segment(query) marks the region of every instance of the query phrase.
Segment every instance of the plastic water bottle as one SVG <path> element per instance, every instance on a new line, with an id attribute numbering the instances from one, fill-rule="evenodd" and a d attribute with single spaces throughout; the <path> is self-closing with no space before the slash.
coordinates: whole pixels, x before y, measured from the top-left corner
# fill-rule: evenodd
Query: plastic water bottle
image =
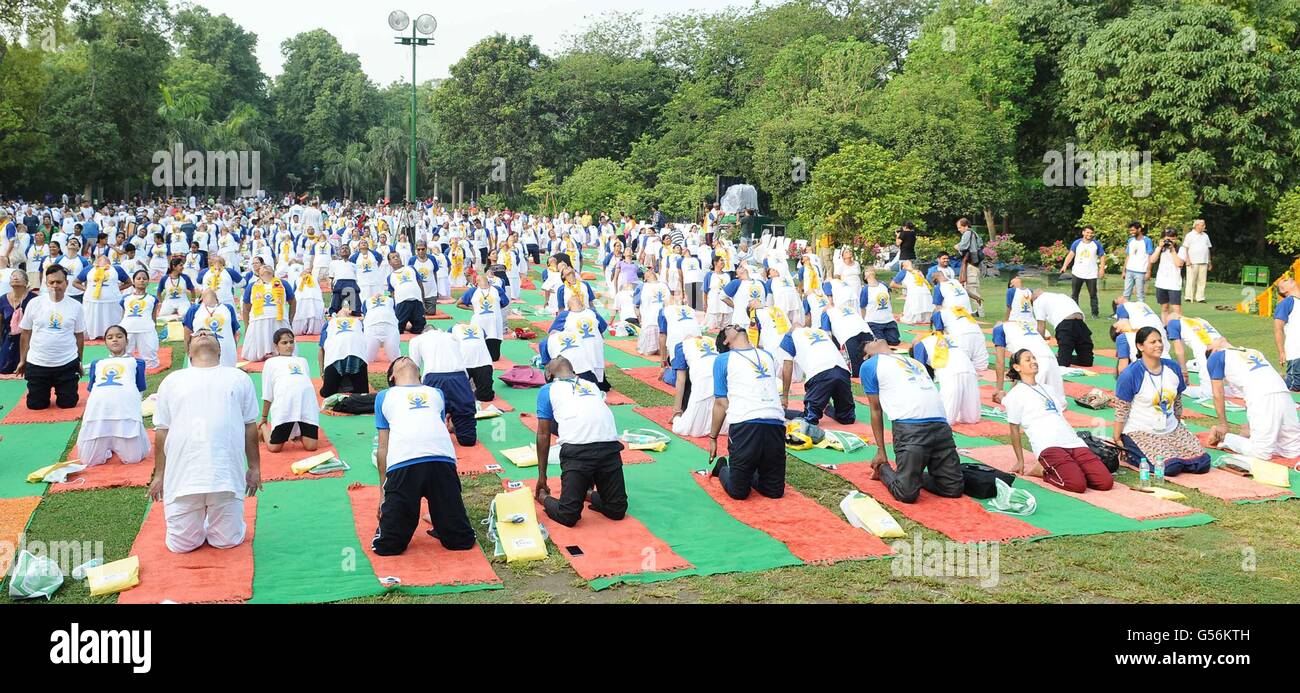
<path id="1" fill-rule="evenodd" d="M 371 456 L 372 464 L 377 467 L 377 454 L 379 445 L 378 440 L 377 434 L 372 440 L 372 451 Z"/>
<path id="2" fill-rule="evenodd" d="M 87 570 L 102 565 L 104 561 L 100 558 L 94 558 L 72 569 L 72 575 L 73 579 L 78 580 L 84 579 Z"/>
<path id="3" fill-rule="evenodd" d="M 1151 466 L 1145 457 L 1141 459 L 1139 467 L 1139 480 L 1141 488 L 1147 488 L 1151 487 Z"/>
<path id="4" fill-rule="evenodd" d="M 1164 455 L 1160 455 L 1155 458 L 1155 464 L 1154 468 L 1155 476 L 1154 483 L 1158 486 L 1163 486 L 1165 482 L 1165 465 L 1166 463 Z"/>

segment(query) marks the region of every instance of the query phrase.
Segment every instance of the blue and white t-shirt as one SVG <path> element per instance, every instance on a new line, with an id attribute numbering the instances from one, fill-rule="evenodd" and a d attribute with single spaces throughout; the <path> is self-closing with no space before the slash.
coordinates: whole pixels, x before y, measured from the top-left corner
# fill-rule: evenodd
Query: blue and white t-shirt
<path id="1" fill-rule="evenodd" d="M 1034 316 L 1031 290 L 1022 288 L 1008 287 L 1006 294 L 1006 305 L 1010 310 L 1008 320 L 1022 322 L 1037 322 Z"/>
<path id="2" fill-rule="evenodd" d="M 842 369 L 847 374 L 848 368 L 843 356 L 829 333 L 819 329 L 807 328 L 796 328 L 785 335 L 780 342 L 780 349 L 796 362 L 807 380 L 827 371 L 837 368 Z"/>
<path id="3" fill-rule="evenodd" d="M 374 403 L 376 429 L 389 431 L 387 455 L 387 473 L 415 464 L 429 462 L 456 463 L 456 453 L 445 423 L 445 406 L 443 394 L 438 389 L 422 385 L 393 387 L 379 392 Z"/>
<path id="4" fill-rule="evenodd" d="M 1140 238 L 1132 237 L 1127 241 L 1126 248 L 1127 257 L 1125 267 L 1126 271 L 1145 273 L 1149 270 L 1149 259 L 1154 251 L 1154 245 L 1149 237 L 1144 236 Z"/>
<path id="5" fill-rule="evenodd" d="M 1044 360 L 1055 362 L 1056 356 L 1041 335 L 1037 331 L 1036 324 L 1031 322 L 1010 321 L 996 324 L 992 332 L 992 340 L 995 347 L 1003 347 L 1013 355 L 1023 349 L 1029 349 L 1041 363 Z"/>
<path id="6" fill-rule="evenodd" d="M 719 355 L 714 362 L 714 397 L 728 399 L 726 424 L 730 425 L 756 423 L 784 425 L 785 412 L 780 399 L 780 383 L 776 370 L 777 360 L 768 352 L 753 347 L 749 349 L 728 351 Z"/>
<path id="7" fill-rule="evenodd" d="M 670 364 L 674 370 L 687 371 L 691 385 L 691 403 L 711 399 L 714 394 L 714 364 L 719 355 L 711 338 L 697 336 L 684 339 L 676 348 Z"/>
<path id="8" fill-rule="evenodd" d="M 1071 269 L 1073 276 L 1080 279 L 1096 279 L 1099 275 L 1099 259 L 1104 253 L 1102 244 L 1096 239 L 1089 241 L 1079 238 L 1072 243 L 1070 249 L 1075 255 Z"/>
<path id="9" fill-rule="evenodd" d="M 927 373 L 924 365 L 910 357 L 896 354 L 876 354 L 862 363 L 859 375 L 866 394 L 878 396 L 883 411 L 890 421 L 906 423 L 947 422 L 942 400 L 934 383 Z"/>
<path id="10" fill-rule="evenodd" d="M 1253 349 L 1231 348 L 1216 351 L 1207 358 L 1207 371 L 1210 379 L 1224 381 L 1242 392 L 1248 409 L 1259 407 L 1268 407 L 1267 396 L 1278 393 L 1288 393 L 1288 388 L 1282 376 L 1275 370 L 1262 353 Z M 1293 406 L 1288 399 L 1285 406 Z"/>
<path id="11" fill-rule="evenodd" d="M 1132 404 L 1128 419 L 1123 428 L 1123 433 L 1138 432 L 1151 432 L 1161 434 L 1172 433 L 1177 427 L 1179 422 L 1175 415 L 1175 401 L 1187 387 L 1181 368 L 1171 359 L 1161 359 L 1162 367 L 1158 373 L 1152 373 L 1146 367 L 1143 361 L 1139 359 L 1122 372 L 1117 380 L 1115 393 L 1118 399 Z"/>
<path id="12" fill-rule="evenodd" d="M 862 309 L 864 318 L 868 324 L 888 324 L 894 322 L 894 316 L 892 310 L 892 298 L 888 286 L 878 282 L 876 285 L 864 284 L 860 292 L 859 303 Z"/>
<path id="13" fill-rule="evenodd" d="M 834 306 L 826 309 L 822 316 L 820 323 L 821 329 L 832 333 L 837 341 L 841 344 L 846 344 L 848 340 L 861 334 L 872 334 L 866 321 L 857 310 L 848 306 Z"/>
<path id="14" fill-rule="evenodd" d="M 571 379 L 556 380 L 543 386 L 538 392 L 536 410 L 538 419 L 552 422 L 560 444 L 585 444 L 617 441 L 619 437 L 613 414 L 605 402 L 603 393 L 591 382 L 576 377 Z"/>
<path id="15" fill-rule="evenodd" d="M 1295 297 L 1289 296 L 1278 303 L 1274 311 L 1273 319 L 1283 321 L 1283 327 L 1284 341 L 1283 346 L 1286 358 L 1289 361 L 1300 359 L 1300 313 L 1295 312 L 1300 303 Z"/>

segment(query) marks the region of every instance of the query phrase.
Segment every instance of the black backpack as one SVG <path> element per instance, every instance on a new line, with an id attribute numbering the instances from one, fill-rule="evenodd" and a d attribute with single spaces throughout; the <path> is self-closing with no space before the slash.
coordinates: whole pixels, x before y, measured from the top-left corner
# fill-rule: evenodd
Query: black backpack
<path id="1" fill-rule="evenodd" d="M 343 414 L 352 415 L 373 414 L 376 397 L 376 394 L 352 394 L 336 403 L 333 407 L 333 411 Z"/>
<path id="2" fill-rule="evenodd" d="M 978 463 L 963 463 L 961 466 L 964 479 L 964 494 L 979 499 L 988 499 L 996 496 L 996 485 L 995 480 L 999 478 L 1008 485 L 1013 485 L 1016 478 L 1015 475 L 995 469 L 987 465 Z"/>
<path id="3" fill-rule="evenodd" d="M 1108 470 L 1113 474 L 1119 470 L 1120 460 L 1120 455 L 1126 452 L 1112 443 L 1100 439 L 1087 432 L 1078 432 L 1079 436 L 1093 453 L 1097 455 Z"/>

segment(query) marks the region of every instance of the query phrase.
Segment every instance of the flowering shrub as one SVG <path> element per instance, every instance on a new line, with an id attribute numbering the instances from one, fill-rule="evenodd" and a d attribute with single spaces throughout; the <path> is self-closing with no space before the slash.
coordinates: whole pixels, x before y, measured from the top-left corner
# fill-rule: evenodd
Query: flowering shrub
<path id="1" fill-rule="evenodd" d="M 1069 249 L 1062 240 L 1057 240 L 1053 245 L 1040 247 L 1039 252 L 1042 266 L 1047 269 L 1059 269 L 1069 251 Z"/>
<path id="2" fill-rule="evenodd" d="M 1016 265 L 1023 264 L 1027 253 L 1027 248 L 1021 243 L 1016 241 L 1011 234 L 996 235 L 986 243 L 983 249 L 983 255 L 988 259 L 994 262 L 1001 262 Z"/>

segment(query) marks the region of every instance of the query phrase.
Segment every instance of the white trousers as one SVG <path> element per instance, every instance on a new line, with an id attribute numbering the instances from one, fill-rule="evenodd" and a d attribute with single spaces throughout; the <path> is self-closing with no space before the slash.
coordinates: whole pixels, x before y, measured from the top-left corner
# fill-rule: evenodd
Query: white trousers
<path id="1" fill-rule="evenodd" d="M 188 553 L 202 546 L 205 542 L 215 548 L 222 549 L 235 547 L 243 542 L 246 532 L 246 527 L 243 516 L 243 499 L 228 491 L 217 493 L 195 494 L 180 496 L 163 506 L 167 526 L 166 543 L 169 550 L 176 553 Z"/>
<path id="2" fill-rule="evenodd" d="M 672 430 L 674 434 L 687 437 L 701 437 L 709 435 L 711 428 L 712 413 L 715 400 L 714 396 L 689 402 L 683 413 L 672 420 Z M 725 423 L 719 435 L 727 433 L 727 427 Z M 678 378 L 685 377 L 679 373 Z"/>
<path id="3" fill-rule="evenodd" d="M 984 335 L 981 331 L 954 337 L 953 341 L 965 352 L 978 372 L 988 370 L 990 361 L 988 349 Z"/>
<path id="4" fill-rule="evenodd" d="M 1250 439 L 1236 434 L 1227 434 L 1222 446 L 1240 454 L 1265 460 L 1275 456 L 1289 458 L 1300 457 L 1300 418 L 1297 414 L 1295 405 L 1289 393 L 1274 393 L 1250 405 L 1247 409 L 1247 419 L 1250 430 Z"/>
<path id="5" fill-rule="evenodd" d="M 388 325 L 382 324 L 366 329 L 365 335 L 367 344 L 367 362 L 374 363 L 382 346 L 387 361 L 392 361 L 401 356 L 400 347 L 400 334 L 395 325 Z"/>
<path id="6" fill-rule="evenodd" d="M 971 373 L 941 374 L 936 372 L 938 387 L 946 416 L 950 424 L 977 423 L 981 416 L 980 394 L 977 375 Z"/>
<path id="7" fill-rule="evenodd" d="M 139 358 L 145 361 L 147 368 L 155 368 L 160 365 L 158 353 L 160 347 L 158 333 L 152 330 L 146 332 L 128 333 L 127 354 L 134 354 Z"/>

